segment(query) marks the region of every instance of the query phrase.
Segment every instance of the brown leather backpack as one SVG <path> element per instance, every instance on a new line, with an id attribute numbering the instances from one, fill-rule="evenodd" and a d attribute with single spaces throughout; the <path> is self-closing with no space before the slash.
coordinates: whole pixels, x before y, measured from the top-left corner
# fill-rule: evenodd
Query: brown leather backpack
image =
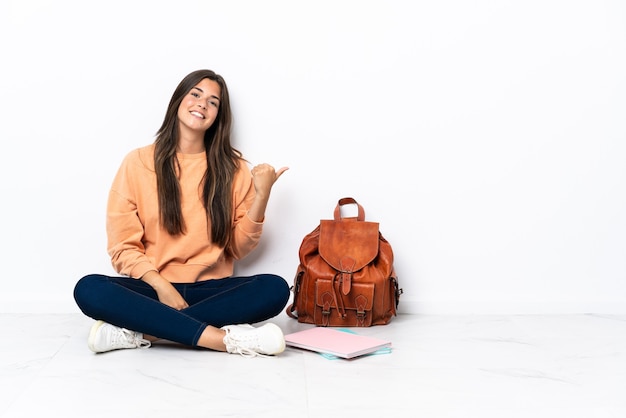
<path id="1" fill-rule="evenodd" d="M 293 292 L 293 303 L 287 306 L 286 313 L 300 322 L 323 326 L 364 327 L 387 324 L 396 315 L 401 292 L 393 265 L 394 258 L 391 246 L 379 231 L 379 223 L 365 221 L 365 214 L 362 206 L 349 196 L 339 200 L 334 212 L 334 220 L 322 220 L 317 228 L 304 237 L 299 252 L 299 264 L 291 291 Z M 341 206 L 354 203 L 358 208 L 357 218 L 341 216 Z"/>

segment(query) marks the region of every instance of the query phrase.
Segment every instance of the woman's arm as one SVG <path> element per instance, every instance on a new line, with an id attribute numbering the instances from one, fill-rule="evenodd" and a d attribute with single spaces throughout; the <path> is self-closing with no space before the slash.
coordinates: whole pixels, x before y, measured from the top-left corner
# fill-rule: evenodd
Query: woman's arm
<path id="1" fill-rule="evenodd" d="M 248 215 L 253 222 L 261 222 L 264 220 L 266 208 L 268 203 L 272 187 L 278 179 L 289 167 L 283 167 L 277 171 L 269 164 L 264 163 L 255 166 L 251 171 L 254 187 L 256 192 L 254 200 L 248 211 Z"/>

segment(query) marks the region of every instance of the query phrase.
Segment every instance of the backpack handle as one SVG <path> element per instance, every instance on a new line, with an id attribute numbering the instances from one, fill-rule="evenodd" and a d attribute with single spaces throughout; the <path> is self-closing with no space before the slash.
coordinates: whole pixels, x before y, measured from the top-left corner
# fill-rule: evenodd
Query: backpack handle
<path id="1" fill-rule="evenodd" d="M 353 204 L 357 205 L 358 209 L 358 214 L 356 220 L 359 221 L 365 221 L 365 215 L 363 207 L 352 197 L 345 197 L 340 199 L 339 199 L 338 203 L 334 211 L 334 220 L 338 221 L 342 219 L 340 210 L 341 206 L 349 204 Z"/>

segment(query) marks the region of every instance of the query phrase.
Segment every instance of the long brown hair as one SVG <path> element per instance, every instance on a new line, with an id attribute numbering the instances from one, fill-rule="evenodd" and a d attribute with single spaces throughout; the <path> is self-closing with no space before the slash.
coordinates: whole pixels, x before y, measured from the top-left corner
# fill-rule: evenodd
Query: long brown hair
<path id="1" fill-rule="evenodd" d="M 231 146 L 232 117 L 227 86 L 223 77 L 210 70 L 204 69 L 191 72 L 179 83 L 172 96 L 162 125 L 156 134 L 154 158 L 157 182 L 160 221 L 163 227 L 172 235 L 184 234 L 186 227 L 181 211 L 180 185 L 177 174 L 180 168 L 176 153 L 178 141 L 178 122 L 177 114 L 180 103 L 193 87 L 206 78 L 218 83 L 221 91 L 220 104 L 216 120 L 204 135 L 207 163 L 207 170 L 203 179 L 203 203 L 211 226 L 210 237 L 213 242 L 222 247 L 226 247 L 229 243 L 232 227 L 232 184 L 242 153 Z"/>

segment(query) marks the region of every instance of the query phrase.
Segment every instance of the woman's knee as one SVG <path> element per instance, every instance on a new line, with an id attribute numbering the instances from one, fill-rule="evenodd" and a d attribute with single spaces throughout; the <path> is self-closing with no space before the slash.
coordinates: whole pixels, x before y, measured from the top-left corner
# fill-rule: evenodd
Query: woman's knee
<path id="1" fill-rule="evenodd" d="M 74 295 L 75 299 L 81 299 L 86 293 L 90 293 L 94 286 L 96 286 L 101 276 L 96 274 L 90 274 L 81 278 L 76 284 L 74 288 Z"/>
<path id="2" fill-rule="evenodd" d="M 95 274 L 91 274 L 83 277 L 75 284 L 73 295 L 75 300 L 80 309 L 87 314 L 91 311 L 98 299 L 101 293 L 98 289 L 101 284 L 106 280 L 106 276 Z"/>
<path id="3" fill-rule="evenodd" d="M 276 304 L 284 306 L 287 303 L 290 296 L 290 288 L 288 284 L 285 279 L 280 276 L 273 274 L 266 274 L 265 277 L 267 293 L 275 297 Z"/>

